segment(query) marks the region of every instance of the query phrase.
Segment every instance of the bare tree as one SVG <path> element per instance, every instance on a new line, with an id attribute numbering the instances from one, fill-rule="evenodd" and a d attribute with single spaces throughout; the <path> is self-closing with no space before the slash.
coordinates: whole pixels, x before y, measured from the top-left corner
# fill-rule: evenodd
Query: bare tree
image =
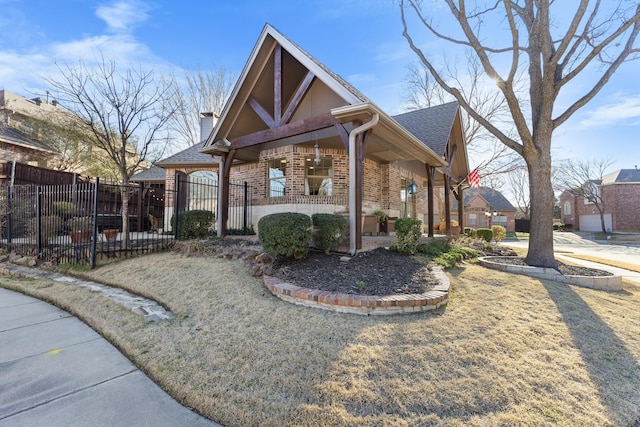
<path id="1" fill-rule="evenodd" d="M 586 201 L 592 203 L 599 213 L 601 222 L 601 230 L 606 233 L 605 216 L 606 207 L 601 186 L 606 170 L 614 163 L 608 159 L 595 159 L 593 160 L 565 160 L 557 171 L 557 184 L 561 190 L 566 190 L 575 196 L 581 197 Z"/>
<path id="2" fill-rule="evenodd" d="M 508 174 L 507 174 L 509 187 L 514 201 L 518 210 L 524 219 L 530 219 L 530 202 L 529 191 L 528 174 L 526 166 L 521 164 L 521 165 Z"/>
<path id="3" fill-rule="evenodd" d="M 637 2 L 613 1 L 604 4 L 599 0 L 580 0 L 573 11 L 563 11 L 561 16 L 567 17 L 566 23 L 552 21 L 552 8 L 568 7 L 566 3 L 547 0 L 498 0 L 485 7 L 475 6 L 468 10 L 465 0 L 443 0 L 459 27 L 441 31 L 428 17 L 423 8 L 435 7 L 435 3 L 416 0 L 399 0 L 404 37 L 437 82 L 458 101 L 471 117 L 479 122 L 501 142 L 523 157 L 527 165 L 531 200 L 531 234 L 528 253 L 525 260 L 529 265 L 553 267 L 557 264 L 554 257 L 552 223 L 554 196 L 551 179 L 551 143 L 553 132 L 599 93 L 623 62 L 630 59 L 636 59 L 640 50 L 635 45 L 640 26 L 640 6 Z M 468 49 L 479 59 L 486 75 L 495 80 L 497 89 L 507 104 L 518 138 L 513 138 L 475 109 L 459 87 L 445 79 L 434 66 L 435 62 L 417 46 L 409 32 L 407 12 L 413 12 L 422 29 L 442 40 Z M 597 76 L 592 86 L 566 104 L 556 102 L 563 89 L 578 76 L 586 74 Z M 520 69 L 525 70 L 525 83 L 528 87 L 528 102 L 523 105 L 515 87 Z M 507 33 L 495 38 L 497 44 L 491 47 L 486 30 L 489 25 L 494 32 L 506 27 Z"/>
<path id="4" fill-rule="evenodd" d="M 49 84 L 57 93 L 58 99 L 71 111 L 83 120 L 87 132 L 94 147 L 105 152 L 118 170 L 121 182 L 122 202 L 122 218 L 123 244 L 128 247 L 129 243 L 129 190 L 128 186 L 131 176 L 139 170 L 141 165 L 162 155 L 168 140 L 163 133 L 176 109 L 170 96 L 172 81 L 155 77 L 153 71 L 129 68 L 120 72 L 115 63 L 101 55 L 94 67 L 84 62 L 59 67 L 62 77 L 46 79 Z"/>
<path id="5" fill-rule="evenodd" d="M 208 70 L 202 70 L 199 66 L 194 73 L 185 72 L 183 83 L 175 85 L 173 94 L 174 100 L 178 107 L 176 113 L 171 121 L 171 128 L 178 135 L 180 147 L 185 148 L 200 142 L 200 113 L 209 112 L 220 113 L 228 97 L 235 78 L 226 68 L 220 68 Z"/>
<path id="6" fill-rule="evenodd" d="M 459 74 L 455 65 L 447 64 L 445 70 L 438 71 L 441 75 L 446 77 L 449 84 L 459 87 L 461 92 L 473 108 L 481 113 L 483 117 L 493 122 L 507 122 L 509 110 L 504 99 L 494 92 L 485 89 L 484 74 L 481 63 L 475 56 L 465 55 L 466 68 Z M 477 167 L 484 180 L 494 176 L 507 173 L 518 166 L 514 166 L 516 154 L 498 140 L 477 121 L 470 116 L 463 109 L 463 131 L 468 144 L 467 148 L 474 158 L 481 160 Z M 409 108 L 426 108 L 452 101 L 456 98 L 444 90 L 430 73 L 427 67 L 420 63 L 415 63 L 408 66 L 408 74 L 406 80 L 405 95 Z M 514 129 L 504 131 L 510 134 Z"/>

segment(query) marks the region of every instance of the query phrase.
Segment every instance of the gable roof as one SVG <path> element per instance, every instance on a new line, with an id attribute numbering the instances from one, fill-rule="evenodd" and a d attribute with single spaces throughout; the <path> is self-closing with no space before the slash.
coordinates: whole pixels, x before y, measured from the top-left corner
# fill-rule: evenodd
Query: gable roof
<path id="1" fill-rule="evenodd" d="M 464 206 L 468 206 L 475 197 L 482 197 L 489 205 L 491 210 L 498 211 L 515 211 L 516 209 L 504 196 L 503 194 L 498 191 L 488 187 L 481 187 L 477 188 L 469 188 L 464 191 Z"/>
<path id="2" fill-rule="evenodd" d="M 217 166 L 218 162 L 214 161 L 211 155 L 202 153 L 201 151 L 206 141 L 202 141 L 186 149 L 155 163 L 155 165 L 162 167 L 181 166 Z"/>
<path id="3" fill-rule="evenodd" d="M 384 112 L 356 89 L 270 25 L 266 23 L 215 127 L 205 142 L 202 152 L 215 155 L 229 148 L 235 151 L 235 161 L 256 161 L 262 144 L 271 147 L 293 144 L 309 144 L 311 140 L 325 139 L 322 145 L 328 148 L 338 148 L 342 146 L 336 130 L 331 130 L 335 123 L 341 123 L 348 134 L 357 122 L 367 123 L 377 116 L 379 120 L 370 131 L 366 156 L 381 162 L 410 161 L 445 168 L 444 147 L 451 136 L 456 119 L 450 117 L 442 121 L 436 120 L 429 129 L 421 129 L 421 115 L 437 113 L 447 116 L 452 110 L 459 114 L 455 103 L 429 113 L 421 112 L 404 116 L 406 124 L 412 131 Z M 457 130 L 453 138 L 463 142 L 461 150 L 465 152 L 458 157 L 453 174 L 459 179 L 469 173 L 463 132 Z M 317 124 L 307 126 L 305 120 L 318 119 Z M 430 148 L 433 143 L 438 151 Z M 274 109 L 274 104 L 283 111 Z M 279 115 L 286 109 L 287 114 Z"/>
<path id="4" fill-rule="evenodd" d="M 636 169 L 621 169 L 604 176 L 602 180 L 602 184 L 604 185 L 616 183 L 640 183 L 640 170 Z"/>
<path id="5" fill-rule="evenodd" d="M 166 170 L 157 166 L 153 166 L 150 168 L 135 174 L 130 178 L 130 182 L 164 182 L 166 178 Z"/>
<path id="6" fill-rule="evenodd" d="M 54 149 L 47 144 L 28 137 L 25 133 L 13 127 L 9 126 L 4 127 L 0 125 L 0 141 L 9 144 L 50 154 L 58 154 L 58 151 Z"/>
<path id="7" fill-rule="evenodd" d="M 412 133 L 427 146 L 440 155 L 444 155 L 447 144 L 454 122 L 456 116 L 459 110 L 459 103 L 455 101 L 444 104 L 417 110 L 393 116 L 393 119 Z"/>

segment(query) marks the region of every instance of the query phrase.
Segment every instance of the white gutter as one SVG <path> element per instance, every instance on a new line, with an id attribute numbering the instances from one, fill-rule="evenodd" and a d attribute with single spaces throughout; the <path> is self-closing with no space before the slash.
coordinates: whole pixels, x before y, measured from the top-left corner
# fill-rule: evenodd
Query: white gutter
<path id="1" fill-rule="evenodd" d="M 370 121 L 353 129 L 349 134 L 349 215 L 350 237 L 350 255 L 355 256 L 357 251 L 356 234 L 356 228 L 358 225 L 358 221 L 362 218 L 356 218 L 356 169 L 357 165 L 356 146 L 356 139 L 357 135 L 361 134 L 375 126 L 379 120 L 379 115 L 375 112 Z"/>

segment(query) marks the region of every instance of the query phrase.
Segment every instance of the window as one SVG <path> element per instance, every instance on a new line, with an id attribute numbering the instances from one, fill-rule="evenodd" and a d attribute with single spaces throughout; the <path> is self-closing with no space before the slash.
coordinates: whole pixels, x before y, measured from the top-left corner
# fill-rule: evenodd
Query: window
<path id="1" fill-rule="evenodd" d="M 470 213 L 469 216 L 469 225 L 472 226 L 476 226 L 477 224 L 477 214 L 473 213 Z"/>
<path id="2" fill-rule="evenodd" d="M 319 164 L 316 163 L 314 158 L 306 158 L 305 165 L 305 195 L 317 195 L 330 196 L 332 195 L 333 169 L 332 157 L 324 157 L 326 158 L 321 158 Z"/>
<path id="3" fill-rule="evenodd" d="M 276 197 L 285 195 L 286 183 L 286 159 L 279 159 L 277 160 L 272 160 L 268 162 L 267 191 L 268 197 Z"/>
<path id="4" fill-rule="evenodd" d="M 571 215 L 571 203 L 568 201 L 567 200 L 564 204 L 564 215 Z"/>

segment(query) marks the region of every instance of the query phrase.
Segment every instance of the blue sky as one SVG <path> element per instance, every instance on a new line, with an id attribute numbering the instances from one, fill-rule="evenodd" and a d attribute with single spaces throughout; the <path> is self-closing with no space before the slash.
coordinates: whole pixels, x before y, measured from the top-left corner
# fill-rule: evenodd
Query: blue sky
<path id="1" fill-rule="evenodd" d="M 264 24 L 269 23 L 352 84 L 390 114 L 405 112 L 406 67 L 417 59 L 403 38 L 399 11 L 393 0 L 235 0 L 200 1 L 38 0 L 0 0 L 0 88 L 29 97 L 46 93 L 43 77 L 56 73 L 55 63 L 70 63 L 95 54 L 97 47 L 120 62 L 153 67 L 161 71 L 217 67 L 226 67 L 236 75 L 240 73 Z M 553 151 L 555 158 L 609 158 L 615 161 L 611 169 L 640 167 L 640 61 L 624 65 L 599 96 L 555 132 Z M 456 52 L 451 46 L 415 32 L 420 45 L 434 54 L 455 57 Z M 571 90 L 580 91 L 579 83 Z"/>

